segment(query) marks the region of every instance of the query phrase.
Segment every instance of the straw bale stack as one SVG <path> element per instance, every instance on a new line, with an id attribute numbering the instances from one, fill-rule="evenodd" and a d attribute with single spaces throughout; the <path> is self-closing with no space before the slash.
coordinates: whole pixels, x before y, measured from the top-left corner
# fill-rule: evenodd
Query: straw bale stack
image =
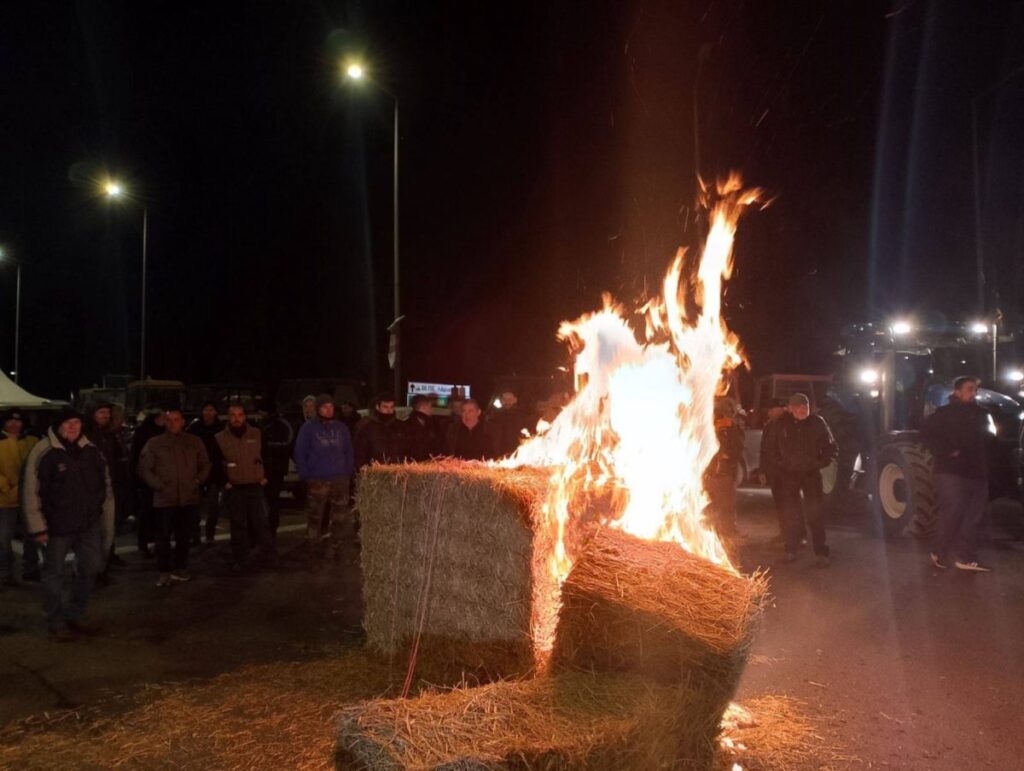
<path id="1" fill-rule="evenodd" d="M 369 701 L 342 711 L 335 759 L 336 769 L 367 771 L 469 771 L 594 769 L 612 771 L 706 768 L 704 756 L 698 761 L 692 753 L 693 743 L 703 743 L 702 733 L 689 723 L 685 700 L 689 694 L 676 687 L 655 684 L 640 676 L 573 672 L 521 681 L 506 681 L 484 686 L 440 693 L 432 691 L 411 700 L 394 699 Z"/>
<path id="2" fill-rule="evenodd" d="M 700 718 L 712 738 L 741 676 L 768 587 L 763 577 L 746 578 L 691 554 L 673 543 L 643 541 L 617 530 L 605 528 L 597 532 L 581 553 L 563 586 L 552 664 L 555 671 L 581 669 L 603 672 L 639 673 L 659 683 L 681 684 L 695 693 Z"/>
<path id="3" fill-rule="evenodd" d="M 365 610 L 364 624 L 369 649 L 403 668 L 415 646 L 417 674 L 433 683 L 455 684 L 466 678 L 488 680 L 526 674 L 534 668 L 534 649 L 530 633 L 535 594 L 555 587 L 542 587 L 534 579 L 534 561 L 542 559 L 534 526 L 546 493 L 548 474 L 536 469 L 498 469 L 481 464 L 448 460 L 427 464 L 377 465 L 366 470 L 359 484 L 358 505 L 361 512 Z"/>

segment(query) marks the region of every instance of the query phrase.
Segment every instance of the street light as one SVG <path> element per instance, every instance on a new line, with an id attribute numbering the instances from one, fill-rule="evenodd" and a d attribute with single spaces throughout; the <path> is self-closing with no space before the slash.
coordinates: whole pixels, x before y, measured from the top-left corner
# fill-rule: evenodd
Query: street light
<path id="1" fill-rule="evenodd" d="M 14 382 L 17 383 L 20 375 L 20 364 L 19 360 L 20 346 L 20 328 L 21 272 L 21 263 L 10 258 L 4 248 L 0 247 L 0 261 L 4 262 L 13 261 L 16 267 L 16 292 L 15 315 L 14 364 L 12 375 Z"/>
<path id="2" fill-rule="evenodd" d="M 141 308 L 140 317 L 140 379 L 145 380 L 146 376 L 146 321 L 147 265 L 148 225 L 148 208 L 144 208 L 142 226 L 142 272 L 140 293 L 141 297 L 140 302 Z M 125 187 L 118 181 L 110 179 L 103 183 L 103 193 L 109 200 L 120 200 L 126 197 Z"/>
<path id="3" fill-rule="evenodd" d="M 393 316 L 394 320 L 388 329 L 390 333 L 390 343 L 389 358 L 394 374 L 394 397 L 401 400 L 401 365 L 400 324 L 402 320 L 400 297 L 399 225 L 399 100 L 397 96 L 379 83 L 372 83 L 392 99 L 394 104 L 393 133 Z M 367 80 L 367 69 L 360 61 L 348 61 L 344 66 L 345 78 L 360 85 Z"/>

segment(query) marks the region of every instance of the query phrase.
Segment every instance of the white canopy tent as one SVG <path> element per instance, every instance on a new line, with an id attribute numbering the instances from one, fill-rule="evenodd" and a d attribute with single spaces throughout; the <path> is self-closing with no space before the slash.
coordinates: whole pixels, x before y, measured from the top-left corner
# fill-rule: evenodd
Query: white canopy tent
<path id="1" fill-rule="evenodd" d="M 66 401 L 48 399 L 33 395 L 10 380 L 6 374 L 0 371 L 0 409 L 19 408 L 28 410 L 35 409 L 56 409 L 66 404 Z"/>

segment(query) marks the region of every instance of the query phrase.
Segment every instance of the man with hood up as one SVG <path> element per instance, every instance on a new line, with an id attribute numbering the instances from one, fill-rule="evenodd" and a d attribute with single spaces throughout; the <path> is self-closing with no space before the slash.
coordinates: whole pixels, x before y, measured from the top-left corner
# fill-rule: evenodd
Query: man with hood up
<path id="1" fill-rule="evenodd" d="M 317 418 L 302 425 L 295 445 L 294 458 L 300 478 L 305 482 L 307 495 L 307 534 L 310 570 L 317 570 L 323 558 L 333 559 L 343 542 L 354 542 L 353 518 L 349 506 L 350 482 L 354 470 L 352 441 L 348 428 L 335 418 L 335 402 L 329 394 L 322 394 L 316 399 Z"/>
<path id="2" fill-rule="evenodd" d="M 34 447 L 27 460 L 23 486 L 23 500 L 27 536 L 46 546 L 46 556 L 42 573 L 43 609 L 46 626 L 52 639 L 65 643 L 83 630 L 81 622 L 91 595 L 96 575 L 103 566 L 103 520 L 113 520 L 114 501 L 110 478 L 102 452 L 82 434 L 83 415 L 66 406 L 58 412 L 46 437 Z M 63 582 L 66 554 L 74 551 L 76 564 L 69 600 L 63 598 Z"/>

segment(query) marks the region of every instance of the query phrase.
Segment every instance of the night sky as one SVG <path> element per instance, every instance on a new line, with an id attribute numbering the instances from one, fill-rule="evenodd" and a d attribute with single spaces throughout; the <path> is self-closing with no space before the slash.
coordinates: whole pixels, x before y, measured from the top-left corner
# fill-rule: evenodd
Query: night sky
<path id="1" fill-rule="evenodd" d="M 655 289 L 677 246 L 697 243 L 696 173 L 712 178 L 734 169 L 777 198 L 771 207 L 742 221 L 737 246 L 738 273 L 727 294 L 726 315 L 745 343 L 755 372 L 821 370 L 842 323 L 897 313 L 943 312 L 957 319 L 998 308 L 1009 317 L 1019 314 L 1024 284 L 1024 47 L 1021 3 L 911 2 L 567 1 L 536 3 L 396 2 L 22 2 L 0 5 L 0 140 L 0 243 L 23 264 L 22 384 L 53 397 L 112 373 L 137 372 L 142 210 L 149 221 L 149 374 L 195 382 L 252 380 L 271 384 L 282 377 L 349 376 L 388 385 L 385 326 L 391 321 L 391 99 L 384 91 L 342 83 L 339 62 L 349 54 L 364 55 L 374 79 L 400 98 L 401 111 L 401 238 L 405 376 L 487 387 L 498 374 L 546 374 L 565 360 L 554 334 L 558 321 L 599 306 L 602 289 L 630 302 Z M 13 366 L 14 272 L 0 267 L 0 364 Z M 986 284 L 977 286 L 971 104 L 977 112 L 981 235 Z M 134 199 L 114 205 L 98 196 L 95 184 L 109 173 L 127 180 Z"/>

